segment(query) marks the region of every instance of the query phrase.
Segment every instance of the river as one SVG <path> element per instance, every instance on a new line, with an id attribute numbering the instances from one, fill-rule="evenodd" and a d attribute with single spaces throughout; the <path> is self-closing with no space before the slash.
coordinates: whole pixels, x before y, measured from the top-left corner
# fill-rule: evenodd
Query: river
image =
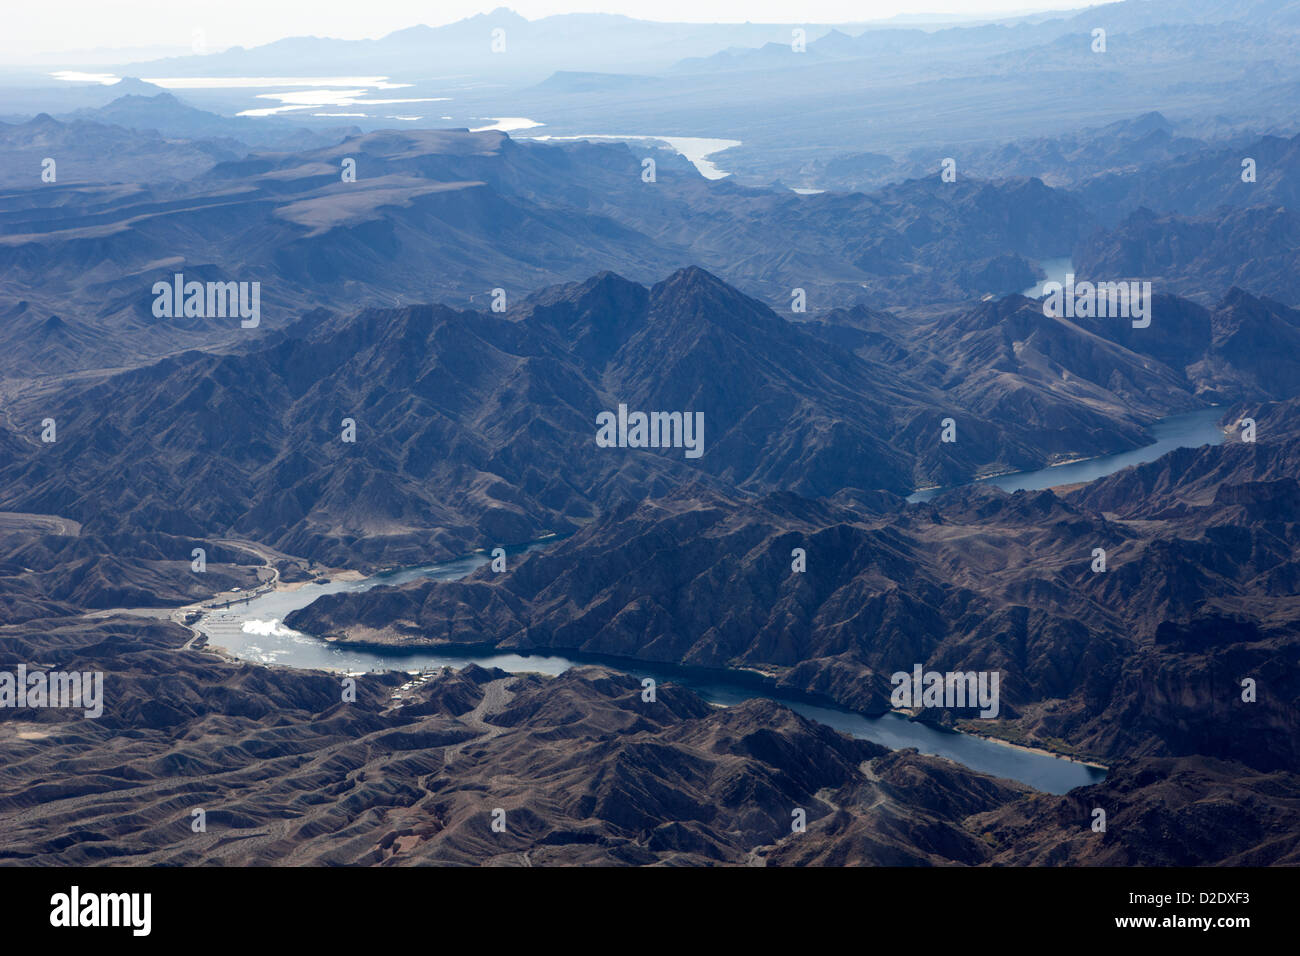
<path id="1" fill-rule="evenodd" d="M 1063 485 L 1090 481 L 1109 475 L 1126 467 L 1153 461 L 1175 448 L 1222 444 L 1226 436 L 1218 423 L 1224 410 L 1215 406 L 1166 418 L 1152 424 L 1148 429 L 1155 442 L 1137 449 L 1066 463 L 1032 471 L 1012 473 L 986 478 L 972 484 L 992 485 L 1010 493 L 1019 490 L 1038 490 Z M 951 488 L 934 488 L 915 492 L 907 498 L 909 502 L 926 501 Z"/>
<path id="2" fill-rule="evenodd" d="M 242 605 L 208 613 L 196 625 L 212 642 L 238 657 L 266 664 L 361 673 L 372 670 L 462 667 L 472 662 L 513 672 L 537 672 L 553 676 L 581 663 L 606 663 L 639 678 L 650 677 L 687 686 L 712 703 L 730 706 L 754 697 L 772 698 L 814 721 L 894 749 L 910 747 L 953 760 L 975 770 L 1018 780 L 1045 792 L 1060 793 L 1104 779 L 1103 769 L 970 735 L 943 732 L 897 714 L 869 717 L 769 689 L 758 677 L 737 673 L 720 673 L 620 659 L 614 662 L 573 655 L 415 651 L 382 651 L 345 647 L 288 629 L 280 623 L 286 615 L 325 594 L 363 591 L 379 585 L 396 585 L 420 579 L 455 581 L 489 561 L 487 555 L 477 554 L 449 562 L 377 574 L 363 580 L 310 584 L 265 593 Z M 1222 411 L 1213 407 L 1164 419 L 1149 428 L 1155 442 L 1144 448 L 1043 469 L 984 480 L 1006 490 L 1037 489 L 1098 478 L 1133 464 L 1152 460 L 1175 447 L 1222 443 L 1224 436 L 1217 423 Z M 940 492 L 935 490 L 914 494 L 910 500 L 924 500 Z"/>
<path id="3" fill-rule="evenodd" d="M 757 696 L 778 701 L 808 718 L 863 739 L 895 749 L 914 747 L 924 753 L 944 757 L 986 774 L 1016 779 L 1045 792 L 1060 793 L 1104 779 L 1105 771 L 1092 766 L 966 734 L 944 732 L 894 713 L 871 717 L 769 690 L 756 675 L 726 674 L 621 659 L 614 661 L 573 655 L 415 651 L 381 651 L 344 647 L 285 628 L 280 622 L 289 611 L 306 606 L 322 594 L 363 591 L 378 585 L 393 585 L 423 578 L 454 582 L 488 561 L 487 556 L 476 555 L 440 564 L 380 574 L 358 581 L 314 584 L 266 593 L 243 605 L 208 613 L 197 625 L 212 643 L 241 658 L 265 664 L 360 673 L 371 670 L 414 670 L 447 666 L 458 669 L 472 662 L 509 671 L 557 675 L 580 663 L 602 663 L 640 678 L 651 677 L 660 682 L 671 681 L 690 688 L 712 703 L 728 707 Z"/>

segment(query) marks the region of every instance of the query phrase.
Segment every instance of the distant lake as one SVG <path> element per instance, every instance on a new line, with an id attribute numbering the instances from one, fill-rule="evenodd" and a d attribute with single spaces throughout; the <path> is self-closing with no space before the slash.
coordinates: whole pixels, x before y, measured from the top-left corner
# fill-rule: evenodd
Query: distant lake
<path id="1" fill-rule="evenodd" d="M 969 483 L 990 485 L 1011 493 L 1018 490 L 1039 490 L 1056 486 L 1090 481 L 1109 475 L 1126 467 L 1151 462 L 1175 448 L 1222 444 L 1226 437 L 1218 422 L 1224 410 L 1216 406 L 1162 419 L 1149 426 L 1148 431 L 1155 441 L 1141 448 L 1036 470 L 996 476 Z M 906 499 L 910 502 L 928 501 L 950 488 L 916 491 Z"/>
<path id="2" fill-rule="evenodd" d="M 529 117 L 445 115 L 445 107 L 411 107 L 415 104 L 449 103 L 453 96 L 384 96 L 383 91 L 409 89 L 417 84 L 391 81 L 389 76 L 222 76 L 188 77 L 141 77 L 143 81 L 169 90 L 210 92 L 249 91 L 238 99 L 270 102 L 275 105 L 254 105 L 235 111 L 238 117 L 270 117 L 288 114 L 303 117 L 421 122 L 426 128 L 444 128 L 448 122 L 477 131 L 500 131 L 512 134 L 546 125 Z M 519 137 L 543 140 L 661 141 L 692 163 L 704 178 L 717 180 L 732 174 L 721 168 L 709 157 L 743 143 L 739 140 L 704 137 L 648 134 L 585 134 L 581 135 Z M 117 74 L 65 70 L 49 73 L 56 80 L 112 86 L 123 81 Z M 441 77 L 432 91 L 444 93 L 457 77 Z M 418 92 L 429 89 L 432 81 L 421 80 Z"/>
<path id="3" fill-rule="evenodd" d="M 311 113 L 317 117 L 353 117 L 412 121 L 424 119 L 422 115 L 387 114 L 382 108 L 378 113 L 336 111 L 342 108 L 381 108 L 403 104 L 445 102 L 448 97 L 372 97 L 372 92 L 410 88 L 414 84 L 393 82 L 386 76 L 271 77 L 261 76 L 205 77 L 143 77 L 143 81 L 168 90 L 201 91 L 267 90 L 251 95 L 256 99 L 279 102 L 277 106 L 258 107 L 241 110 L 236 115 L 247 117 L 263 117 L 309 110 L 333 110 Z M 56 79 L 71 82 L 90 82 L 111 86 L 121 82 L 121 77 L 110 73 L 88 73 L 73 71 L 58 71 L 50 75 Z"/>
<path id="4" fill-rule="evenodd" d="M 548 141 L 610 140 L 615 141 L 647 141 L 664 142 L 694 165 L 705 178 L 714 180 L 724 178 L 732 174 L 721 169 L 707 157 L 743 144 L 738 140 L 682 136 L 593 134 L 558 136 L 545 135 L 526 138 Z"/>
<path id="5" fill-rule="evenodd" d="M 543 126 L 545 124 L 523 117 L 500 117 L 492 118 L 479 118 L 482 119 L 491 119 L 491 124 L 471 128 L 471 132 L 490 131 L 513 132 Z"/>
<path id="6" fill-rule="evenodd" d="M 1034 285 L 1022 291 L 1022 295 L 1032 298 L 1040 298 L 1043 294 L 1043 286 L 1049 282 L 1057 282 L 1064 285 L 1066 274 L 1075 272 L 1072 257 L 1059 257 L 1039 261 L 1040 266 L 1046 273 L 1045 278 Z"/>

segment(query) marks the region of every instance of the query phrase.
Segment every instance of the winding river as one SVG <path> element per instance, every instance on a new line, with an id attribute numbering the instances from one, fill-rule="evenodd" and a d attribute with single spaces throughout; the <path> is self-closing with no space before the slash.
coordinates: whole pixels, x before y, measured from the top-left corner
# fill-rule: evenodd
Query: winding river
<path id="1" fill-rule="evenodd" d="M 1039 490 L 1057 486 L 1091 481 L 1108 475 L 1129 466 L 1153 461 L 1176 448 L 1221 444 L 1226 437 L 1218 422 L 1225 410 L 1216 406 L 1169 417 L 1154 423 L 1148 428 L 1154 443 L 1128 451 L 1051 466 L 1033 471 L 1013 473 L 986 478 L 974 483 L 992 485 L 1010 493 L 1019 490 Z M 934 488 L 917 491 L 908 497 L 909 502 L 926 501 L 950 489 Z"/>
<path id="2" fill-rule="evenodd" d="M 760 678 L 738 673 L 717 673 L 621 659 L 615 661 L 566 655 L 416 651 L 381 651 L 344 647 L 288 629 L 280 623 L 286 615 L 325 594 L 363 591 L 379 585 L 395 585 L 419 579 L 455 581 L 489 561 L 486 555 L 477 554 L 444 563 L 377 574 L 361 580 L 311 584 L 265 593 L 242 605 L 207 613 L 196 625 L 212 643 L 241 658 L 266 664 L 354 672 L 399 668 L 410 671 L 448 666 L 456 669 L 472 662 L 513 672 L 538 672 L 554 676 L 581 663 L 607 663 L 639 678 L 648 677 L 686 685 L 714 704 L 730 706 L 756 696 L 776 700 L 807 717 L 847 733 L 894 749 L 914 747 L 924 753 L 945 757 L 978 771 L 1015 779 L 1046 792 L 1059 793 L 1100 781 L 1106 774 L 1101 768 L 975 736 L 943 732 L 896 714 L 869 717 L 771 690 Z M 986 479 L 1004 490 L 1035 489 L 1098 478 L 1130 465 L 1151 460 L 1178 446 L 1222 443 L 1224 436 L 1217 423 L 1222 411 L 1211 408 L 1168 418 L 1150 427 L 1155 443 L 1140 449 L 1035 471 Z M 935 489 L 913 495 L 911 500 L 924 500 L 940 492 Z"/>
<path id="3" fill-rule="evenodd" d="M 756 676 L 750 681 L 744 674 L 726 675 L 626 659 L 612 660 L 578 655 L 520 654 L 492 652 L 383 651 L 343 647 L 292 630 L 280 624 L 284 615 L 326 593 L 362 591 L 378 585 L 424 578 L 453 582 L 487 561 L 477 556 L 347 583 L 311 584 L 296 589 L 270 592 L 245 604 L 208 613 L 197 625 L 212 643 L 241 658 L 266 664 L 357 672 L 397 669 L 410 671 L 447 666 L 458 669 L 471 662 L 508 671 L 557 675 L 578 664 L 599 662 L 640 678 L 648 677 L 689 687 L 711 703 L 729 706 L 757 696 L 775 700 L 807 717 L 849 734 L 896 749 L 914 747 L 924 753 L 946 757 L 978 771 L 1019 780 L 1043 791 L 1058 793 L 1102 780 L 1104 773 L 1100 768 L 970 735 L 943 732 L 896 714 L 869 717 L 769 690 Z"/>
<path id="4" fill-rule="evenodd" d="M 659 682 L 671 681 L 691 688 L 713 704 L 730 706 L 756 696 L 776 700 L 807 717 L 846 733 L 896 749 L 908 747 L 954 760 L 976 770 L 1021 781 L 1043 791 L 1058 793 L 1102 780 L 1104 773 L 1100 768 L 966 734 L 947 733 L 892 713 L 873 718 L 770 690 L 757 676 L 727 674 L 621 659 L 615 661 L 577 655 L 521 654 L 490 652 L 381 651 L 344 647 L 285 628 L 280 622 L 285 615 L 324 594 L 357 591 L 424 578 L 454 582 L 487 561 L 478 555 L 440 564 L 375 575 L 364 580 L 305 585 L 294 589 L 273 591 L 231 608 L 209 612 L 196 625 L 212 642 L 238 657 L 265 664 L 359 673 L 374 670 L 462 667 L 472 662 L 513 672 L 536 672 L 554 676 L 580 663 L 602 663 L 640 678 L 652 677 Z"/>

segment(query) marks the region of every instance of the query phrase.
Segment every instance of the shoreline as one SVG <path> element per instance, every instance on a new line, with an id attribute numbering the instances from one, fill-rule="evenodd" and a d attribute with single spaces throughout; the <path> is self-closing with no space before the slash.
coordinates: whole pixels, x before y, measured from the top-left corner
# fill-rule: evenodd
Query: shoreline
<path id="1" fill-rule="evenodd" d="M 637 665 L 680 673 L 681 677 L 719 678 L 726 682 L 759 690 L 760 696 L 786 706 L 797 700 L 871 720 L 893 713 L 910 720 L 916 719 L 905 710 L 887 708 L 878 714 L 855 709 L 822 694 L 794 689 L 778 690 L 775 685 L 779 675 L 754 667 L 713 669 L 609 655 L 589 655 L 577 649 L 550 648 L 525 650 L 502 648 L 490 641 L 458 642 L 398 646 L 374 641 L 356 641 L 305 634 L 311 641 L 394 658 L 424 654 L 459 654 L 470 658 L 509 654 L 519 657 L 559 657 L 572 661 L 571 666 L 602 666 L 625 673 Z M 303 668 L 289 663 L 258 661 L 236 655 L 227 647 L 214 643 L 197 625 L 208 613 L 229 608 L 209 608 L 203 600 L 171 610 L 171 619 L 192 631 L 195 636 L 183 648 L 211 652 L 224 660 L 257 666 L 315 670 L 354 676 L 377 672 L 325 666 Z M 329 584 L 366 580 L 372 576 L 351 568 L 325 568 L 308 580 L 285 582 L 261 546 L 249 541 L 249 550 L 263 558 L 274 575 L 255 596 L 277 592 L 290 593 L 324 580 Z M 940 727 L 917 720 L 931 729 L 968 737 L 1043 757 L 1050 757 L 1109 774 L 1109 767 L 1099 762 L 958 727 Z M 432 565 L 387 569 L 389 573 L 445 564 L 486 553 L 482 548 Z M 192 624 L 183 624 L 185 615 L 198 610 L 201 616 Z M 202 647 L 193 649 L 192 644 L 200 635 L 208 639 Z M 396 659 L 391 670 L 407 672 Z M 559 537 L 553 533 L 529 545 Z M 730 705 L 708 701 L 712 705 L 723 707 Z M 511 673 L 531 673 L 523 670 Z"/>
<path id="2" fill-rule="evenodd" d="M 974 486 L 1008 476 L 1041 474 L 1065 466 L 1098 461 L 1147 449 L 1161 441 L 1152 435 L 1151 441 L 1135 448 L 1103 454 L 1078 457 L 1050 463 L 1040 468 L 1027 470 L 1013 470 L 980 476 L 955 485 L 918 487 L 905 496 L 909 504 L 926 502 L 939 493 Z M 1066 481 L 1059 484 L 1044 485 L 1040 490 L 1074 489 L 1123 470 L 1118 468 L 1107 474 L 1072 482 Z M 1204 407 L 1163 417 L 1144 427 L 1149 436 L 1153 427 L 1171 419 L 1208 411 L 1222 407 L 1219 403 L 1212 403 Z M 1221 426 L 1216 424 L 1225 441 L 1235 430 L 1229 426 Z M 913 502 L 912 498 L 923 493 L 929 497 Z"/>
<path id="3" fill-rule="evenodd" d="M 224 542 L 261 557 L 265 562 L 261 567 L 269 568 L 273 575 L 254 592 L 238 592 L 246 597 L 259 598 L 271 593 L 291 593 L 312 584 L 331 584 L 364 581 L 379 575 L 435 567 L 487 554 L 485 547 L 429 564 L 384 568 L 369 574 L 353 568 L 321 568 L 306 580 L 285 582 L 272 562 L 270 549 L 256 542 L 228 540 Z M 198 623 L 209 614 L 233 609 L 250 602 L 241 600 L 220 606 L 209 606 L 215 599 L 235 592 L 224 591 L 182 606 L 157 609 L 166 612 L 171 621 L 190 630 L 195 635 L 183 648 L 201 651 L 209 650 L 226 659 L 266 667 L 287 667 L 295 669 L 309 669 L 348 674 L 371 673 L 328 667 L 300 668 L 288 664 L 259 661 L 237 656 L 225 646 L 213 643 L 211 638 L 198 629 Z M 536 546 L 562 537 L 558 532 L 547 531 L 540 537 L 521 546 L 510 546 L 508 550 L 521 549 L 525 554 Z M 192 624 L 184 623 L 184 616 L 196 612 L 200 615 Z M 207 637 L 207 642 L 197 649 L 191 645 L 200 637 Z M 274 552 L 287 559 L 302 561 L 296 556 Z M 328 639 L 306 635 L 314 640 L 331 643 Z"/>
<path id="4" fill-rule="evenodd" d="M 785 706 L 795 700 L 872 720 L 892 714 L 912 721 L 907 711 L 890 708 L 878 713 L 856 710 L 822 694 L 792 689 L 777 691 L 774 685 L 777 676 L 755 667 L 713 669 L 609 655 L 590 655 L 577 649 L 551 648 L 518 649 L 502 648 L 490 641 L 397 645 L 362 640 L 356 641 L 305 634 L 308 638 L 321 643 L 394 658 L 392 670 L 410 674 L 401 664 L 400 658 L 428 653 L 466 656 L 472 664 L 474 656 L 514 655 L 518 657 L 559 657 L 571 661 L 571 667 L 600 666 L 628 674 L 628 668 L 639 665 L 669 672 L 678 671 L 685 677 L 716 677 L 740 686 L 751 685 L 768 692 L 759 696 Z M 1109 766 L 1094 761 L 963 729 L 935 726 L 922 721 L 914 721 L 934 730 L 975 739 L 1040 756 L 1048 757 L 1108 773 Z M 304 669 L 288 663 L 255 661 L 239 657 L 222 646 L 222 656 L 260 666 Z M 350 670 L 344 667 L 313 667 L 308 669 L 352 675 L 376 672 Z M 554 676 L 544 671 L 519 670 L 510 673 L 531 673 Z M 359 573 L 345 570 L 339 573 L 346 580 Z M 707 700 L 710 706 L 727 707 L 732 705 Z"/>
<path id="5" fill-rule="evenodd" d="M 1060 753 L 1040 747 L 1014 743 L 1003 738 L 971 731 L 962 730 L 958 732 L 1003 746 L 1044 756 L 1049 756 L 1072 763 L 1099 770 L 1109 773 L 1110 769 L 1109 765 L 1102 764 L 1093 759 L 1083 758 Z"/>

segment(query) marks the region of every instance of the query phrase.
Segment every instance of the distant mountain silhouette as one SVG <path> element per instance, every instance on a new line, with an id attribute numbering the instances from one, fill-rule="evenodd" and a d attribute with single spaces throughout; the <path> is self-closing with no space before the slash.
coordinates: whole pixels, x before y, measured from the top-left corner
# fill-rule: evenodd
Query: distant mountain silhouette
<path id="1" fill-rule="evenodd" d="M 317 148 L 336 143 L 350 133 L 357 134 L 356 128 L 314 129 L 264 118 L 238 117 L 231 118 L 190 106 L 170 92 L 163 91 L 155 94 L 125 94 L 102 107 L 77 110 L 67 116 L 67 120 L 82 120 L 115 125 L 138 131 L 158 131 L 169 139 L 216 140 L 235 140 L 242 148 L 233 149 L 233 158 L 245 155 L 253 147 L 289 151 Z"/>
<path id="2" fill-rule="evenodd" d="M 149 133 L 44 119 L 42 136 L 59 138 L 61 182 L 37 190 L 42 147 L 28 146 L 29 188 L 0 197 L 0 264 L 31 305 L 32 322 L 57 314 L 91 318 L 101 341 L 83 356 L 40 372 L 127 365 L 185 348 L 239 341 L 236 324 L 199 318 L 160 320 L 152 314 L 152 285 L 182 271 L 201 281 L 260 281 L 266 328 L 282 328 L 292 316 L 318 306 L 339 310 L 437 300 L 480 305 L 493 287 L 507 290 L 512 301 L 554 282 L 581 280 L 605 268 L 646 283 L 695 262 L 787 310 L 795 288 L 806 290 L 810 312 L 866 300 L 882 305 L 954 301 L 1023 288 L 1034 280 L 1028 256 L 1065 253 L 1088 230 L 1088 217 L 1066 197 L 1033 179 L 1002 183 L 915 181 L 878 194 L 809 196 L 705 181 L 686 161 L 660 153 L 657 183 L 641 182 L 640 152 L 614 144 L 520 145 L 499 132 L 381 131 L 316 150 L 228 157 L 234 148 L 164 143 Z M 126 157 L 150 149 L 170 163 L 211 166 L 183 187 L 63 185 L 90 173 L 79 157 L 121 143 Z M 27 328 L 8 327 L 0 335 L 15 370 L 37 371 Z M 347 158 L 356 162 L 357 182 L 343 182 L 340 169 Z M 71 148 L 78 135 L 89 137 L 86 149 Z"/>

